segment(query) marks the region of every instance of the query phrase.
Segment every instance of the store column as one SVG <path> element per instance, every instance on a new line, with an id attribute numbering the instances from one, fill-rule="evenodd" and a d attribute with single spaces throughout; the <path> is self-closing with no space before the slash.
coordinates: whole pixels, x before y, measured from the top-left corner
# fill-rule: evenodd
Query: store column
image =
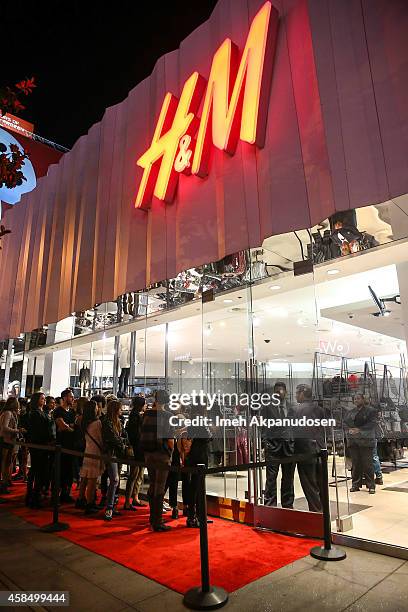
<path id="1" fill-rule="evenodd" d="M 57 351 L 57 347 L 45 355 L 44 366 L 43 387 L 44 393 L 54 396 L 60 396 L 61 392 L 70 385 L 71 346 L 70 345 Z M 48 326 L 47 339 L 47 344 L 56 344 L 72 339 L 73 331 L 74 317 L 69 317 L 55 324 Z"/>
<path id="2" fill-rule="evenodd" d="M 12 366 L 12 361 L 14 349 L 13 348 L 13 339 L 8 340 L 8 345 L 7 352 L 5 360 L 5 367 L 3 387 L 3 399 L 7 399 L 8 395 L 8 388 L 10 375 L 10 371 Z"/>

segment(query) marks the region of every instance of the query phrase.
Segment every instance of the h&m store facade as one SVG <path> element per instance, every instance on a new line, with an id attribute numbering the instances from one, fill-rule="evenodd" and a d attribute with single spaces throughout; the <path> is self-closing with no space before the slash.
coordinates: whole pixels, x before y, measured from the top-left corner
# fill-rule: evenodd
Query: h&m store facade
<path id="1" fill-rule="evenodd" d="M 310 381 L 315 397 L 338 414 L 352 406 L 352 381 L 375 381 L 375 401 L 382 401 L 385 432 L 378 445 L 385 477 L 393 491 L 380 490 L 366 505 L 366 493 L 349 495 L 349 468 L 343 427 L 327 432 L 333 466 L 332 492 L 340 537 L 408 547 L 408 534 L 404 526 L 408 502 L 404 493 L 408 393 L 406 372 L 408 317 L 408 7 L 404 0 L 353 0 L 344 3 L 325 0 L 220 0 L 209 20 L 183 41 L 179 48 L 159 59 L 151 76 L 136 86 L 122 103 L 107 109 L 101 122 L 91 128 L 2 219 L 11 234 L 4 238 L 0 255 L 0 331 L 3 347 L 0 374 L 1 393 L 25 396 L 39 389 L 57 396 L 68 385 L 79 395 L 103 391 L 124 397 L 165 387 L 171 392 L 269 390 L 277 380 L 285 381 L 292 402 L 297 381 Z M 319 534 L 320 516 L 305 511 L 304 498 L 297 480 L 295 510 L 263 507 L 264 472 L 258 470 L 228 478 L 209 478 L 208 491 L 242 519 L 311 535 Z M 237 430 L 219 435 L 211 451 L 213 463 L 235 463 L 261 456 L 258 432 Z M 393 522 L 386 525 L 379 517 L 385 502 L 394 508 Z"/>

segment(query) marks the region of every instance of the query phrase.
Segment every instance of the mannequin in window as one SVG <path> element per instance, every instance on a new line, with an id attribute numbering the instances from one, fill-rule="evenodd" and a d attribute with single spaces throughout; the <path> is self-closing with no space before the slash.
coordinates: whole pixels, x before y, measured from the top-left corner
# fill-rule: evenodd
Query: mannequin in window
<path id="1" fill-rule="evenodd" d="M 119 350 L 119 364 L 120 370 L 119 382 L 118 397 L 126 397 L 128 394 L 128 390 L 130 370 L 130 334 L 126 334 L 120 337 Z"/>
<path id="2" fill-rule="evenodd" d="M 84 362 L 80 370 L 79 375 L 79 380 L 81 391 L 81 395 L 84 396 L 85 394 L 85 389 L 89 389 L 91 380 L 90 374 L 90 370 L 89 366 L 87 362 Z"/>

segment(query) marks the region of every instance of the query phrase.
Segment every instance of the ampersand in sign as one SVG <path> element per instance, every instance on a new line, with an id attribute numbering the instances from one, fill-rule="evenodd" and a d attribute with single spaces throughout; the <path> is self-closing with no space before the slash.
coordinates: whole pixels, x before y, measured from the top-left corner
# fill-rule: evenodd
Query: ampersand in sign
<path id="1" fill-rule="evenodd" d="M 176 158 L 174 163 L 174 167 L 175 171 L 179 172 L 183 172 L 185 169 L 190 167 L 190 159 L 192 155 L 192 150 L 188 148 L 191 142 L 191 137 L 187 134 L 180 139 L 179 146 L 179 153 Z"/>

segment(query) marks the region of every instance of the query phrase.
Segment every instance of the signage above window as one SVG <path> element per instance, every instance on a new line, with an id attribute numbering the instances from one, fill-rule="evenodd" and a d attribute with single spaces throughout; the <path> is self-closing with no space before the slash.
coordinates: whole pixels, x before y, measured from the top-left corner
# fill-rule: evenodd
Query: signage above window
<path id="1" fill-rule="evenodd" d="M 235 153 L 239 139 L 262 148 L 264 140 L 274 52 L 276 41 L 278 18 L 277 12 L 268 0 L 263 6 L 252 21 L 241 57 L 237 46 L 228 38 L 223 42 L 214 55 L 207 81 L 196 71 L 185 82 L 179 99 L 169 92 L 165 96 L 150 146 L 137 161 L 143 172 L 135 204 L 137 208 L 148 209 L 153 196 L 170 204 L 174 197 L 180 173 L 197 175 L 203 178 L 208 175 L 210 150 L 213 146 L 231 155 Z"/>

